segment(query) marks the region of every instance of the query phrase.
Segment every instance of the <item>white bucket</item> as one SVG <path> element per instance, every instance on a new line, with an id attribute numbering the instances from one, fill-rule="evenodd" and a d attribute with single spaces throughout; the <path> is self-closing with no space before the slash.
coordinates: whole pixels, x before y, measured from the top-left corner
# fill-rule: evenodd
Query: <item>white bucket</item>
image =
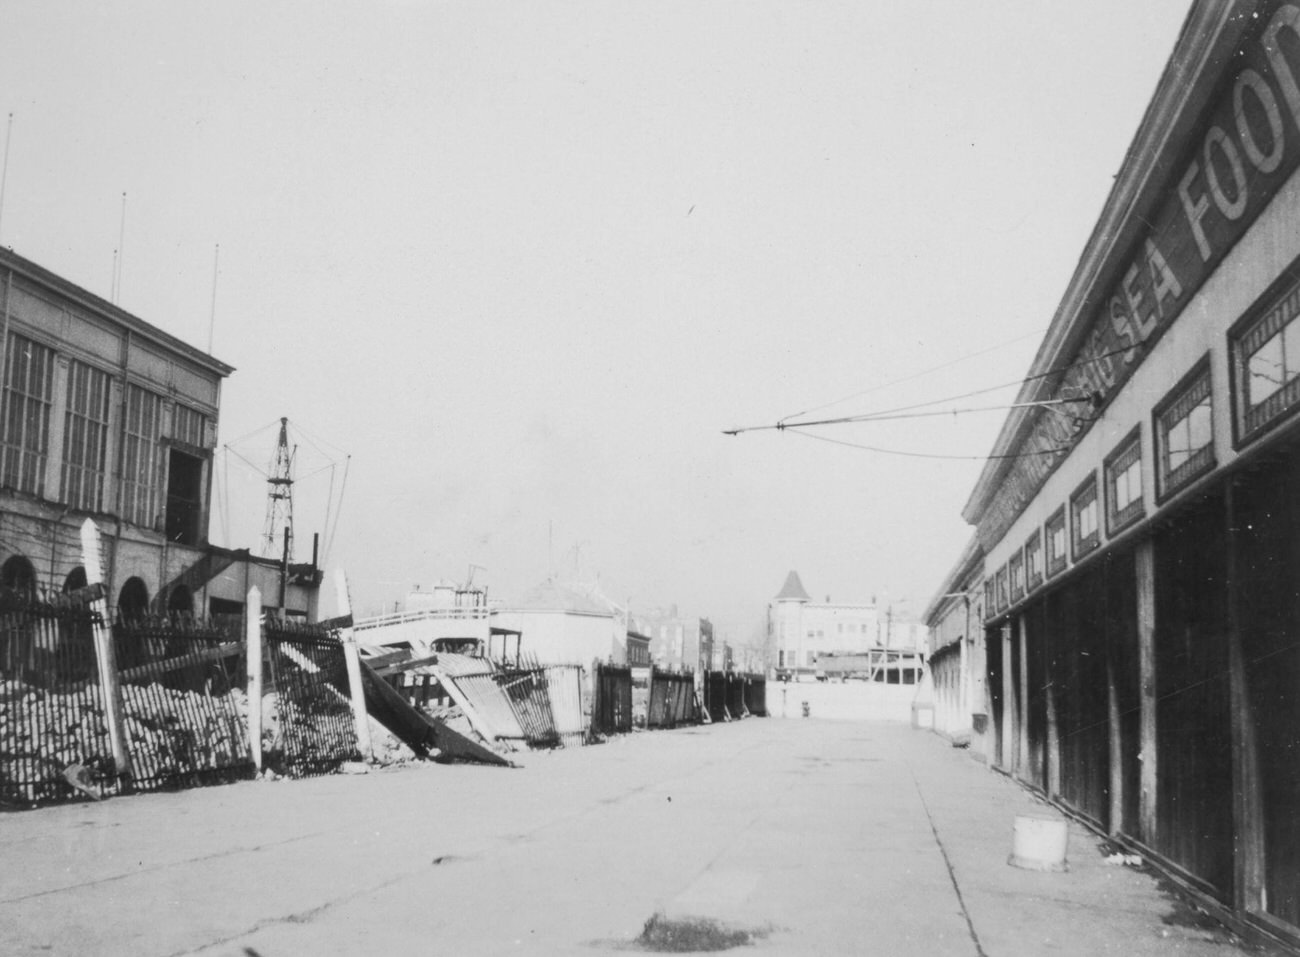
<path id="1" fill-rule="evenodd" d="M 1063 871 L 1067 870 L 1066 855 L 1068 839 L 1068 829 L 1066 821 L 1059 819 L 1049 819 L 1026 816 L 1016 816 L 1013 830 L 1013 849 L 1007 863 L 1025 869 L 1045 871 Z"/>

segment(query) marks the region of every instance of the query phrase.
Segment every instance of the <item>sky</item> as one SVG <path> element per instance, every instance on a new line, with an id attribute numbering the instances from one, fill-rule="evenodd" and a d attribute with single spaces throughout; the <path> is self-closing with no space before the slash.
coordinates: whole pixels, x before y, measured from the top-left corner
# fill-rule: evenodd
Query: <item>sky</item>
<path id="1" fill-rule="evenodd" d="M 0 1 L 9 42 L 0 63 L 0 116 L 10 113 L 0 243 L 237 368 L 223 386 L 212 541 L 257 549 L 279 418 L 287 417 L 296 450 L 295 560 L 306 561 L 316 532 L 328 570 L 345 570 L 358 612 L 376 612 L 442 579 L 488 587 L 491 599 L 516 600 L 549 575 L 592 582 L 634 610 L 674 605 L 745 641 L 792 569 L 817 600 L 876 601 L 901 616 L 920 615 L 972 533 L 960 514 L 1006 412 L 968 410 L 1010 402 L 1057 307 L 1188 12 L 1187 0 L 848 2 L 500 2 L 121 3 Z M 946 415 L 724 435 L 724 430 L 883 411 L 925 403 Z"/>

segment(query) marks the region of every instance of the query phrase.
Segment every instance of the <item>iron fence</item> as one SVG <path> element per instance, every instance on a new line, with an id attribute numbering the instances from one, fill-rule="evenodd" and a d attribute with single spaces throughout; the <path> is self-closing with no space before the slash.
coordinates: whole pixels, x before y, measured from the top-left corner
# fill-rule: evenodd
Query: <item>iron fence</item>
<path id="1" fill-rule="evenodd" d="M 0 590 L 0 805 L 24 806 L 66 799 L 87 788 L 95 793 L 117 790 L 92 630 L 99 619 L 84 602 L 56 596 L 42 600 L 10 590 Z"/>
<path id="2" fill-rule="evenodd" d="M 120 622 L 113 627 L 115 654 L 118 660 L 123 716 L 131 757 L 133 787 L 145 790 L 185 787 L 249 778 L 255 773 L 247 733 L 248 702 L 244 689 L 246 670 L 245 649 L 237 634 L 221 624 L 181 615 Z"/>
<path id="3" fill-rule="evenodd" d="M 337 636 L 321 626 L 279 620 L 268 616 L 264 621 L 264 642 L 270 704 L 271 720 L 263 726 L 264 764 L 292 777 L 328 773 L 346 761 L 360 759 L 343 648 Z"/>
<path id="4" fill-rule="evenodd" d="M 650 678 L 650 688 L 647 724 L 649 728 L 672 728 L 680 724 L 699 721 L 699 714 L 695 692 L 694 676 L 690 673 L 682 674 L 662 672 L 652 668 Z"/>
<path id="5" fill-rule="evenodd" d="M 601 734 L 629 733 L 633 726 L 633 684 L 631 668 L 600 664 L 596 664 L 594 672 L 593 684 L 595 696 L 592 712 L 592 730 Z"/>

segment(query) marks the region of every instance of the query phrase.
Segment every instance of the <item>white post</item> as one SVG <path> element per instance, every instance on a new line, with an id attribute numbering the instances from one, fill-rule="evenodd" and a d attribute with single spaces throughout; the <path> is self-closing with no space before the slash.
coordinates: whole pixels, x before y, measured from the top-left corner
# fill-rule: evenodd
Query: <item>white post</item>
<path id="1" fill-rule="evenodd" d="M 101 594 L 91 605 L 99 620 L 93 627 L 101 690 L 104 699 L 105 719 L 109 734 L 116 772 L 119 777 L 129 777 L 132 773 L 129 746 L 123 720 L 122 694 L 111 630 L 108 624 L 108 612 L 107 599 L 102 595 L 103 580 L 100 533 L 93 520 L 87 518 L 81 528 L 82 559 L 88 586 L 100 586 Z"/>
<path id="2" fill-rule="evenodd" d="M 345 658 L 358 745 L 363 760 L 373 760 L 373 752 L 364 689 L 360 667 L 359 654 L 352 625 L 350 623 L 339 631 Z M 345 572 L 340 570 L 335 577 L 338 616 L 350 616 L 352 611 Z"/>
<path id="3" fill-rule="evenodd" d="M 256 771 L 260 774 L 263 765 L 262 742 L 262 706 L 263 688 L 262 597 L 259 589 L 255 585 L 248 591 L 246 605 L 246 629 L 248 724 L 248 733 L 251 757 Z"/>

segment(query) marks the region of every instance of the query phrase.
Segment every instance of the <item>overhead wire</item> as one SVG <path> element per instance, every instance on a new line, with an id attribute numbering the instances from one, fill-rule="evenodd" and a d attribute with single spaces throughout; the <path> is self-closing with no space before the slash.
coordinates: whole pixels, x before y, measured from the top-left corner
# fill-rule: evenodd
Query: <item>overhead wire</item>
<path id="1" fill-rule="evenodd" d="M 933 367 L 895 379 L 885 383 L 879 384 L 825 404 L 783 417 L 782 421 L 813 413 L 881 390 L 912 381 L 998 350 L 1028 338 L 1039 335 L 1046 330 L 1038 329 L 1006 341 L 948 361 Z"/>
<path id="2" fill-rule="evenodd" d="M 943 403 L 966 399 L 1062 374 L 1074 368 L 1086 365 L 1127 352 L 1137 346 L 1129 345 L 1124 347 L 1051 369 L 1046 372 L 955 395 L 880 411 L 809 422 L 788 422 L 789 417 L 771 425 L 743 427 L 723 431 L 728 435 L 737 435 L 743 432 L 767 430 L 783 431 L 815 425 L 835 425 L 870 421 L 890 417 Z M 1094 396 L 1086 395 L 1045 401 L 1054 402 L 1095 401 Z M 985 409 L 953 409 L 944 414 L 959 414 L 970 411 L 985 411 Z"/>
<path id="3" fill-rule="evenodd" d="M 784 431 L 807 438 L 828 443 L 877 453 L 907 457 L 931 459 L 980 461 L 1026 458 L 1058 454 L 1068 450 L 1063 447 L 1057 447 L 1026 453 L 987 455 L 962 455 L 938 453 L 928 453 L 886 448 L 851 442 L 803 431 L 797 426 L 787 426 Z"/>

